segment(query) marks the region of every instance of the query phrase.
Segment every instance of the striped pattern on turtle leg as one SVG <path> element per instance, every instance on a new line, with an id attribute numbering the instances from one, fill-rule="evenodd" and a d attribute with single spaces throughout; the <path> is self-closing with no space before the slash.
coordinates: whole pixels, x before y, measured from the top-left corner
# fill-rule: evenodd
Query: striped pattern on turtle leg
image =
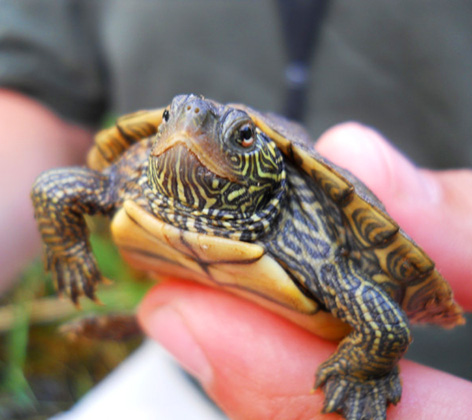
<path id="1" fill-rule="evenodd" d="M 386 419 L 386 405 L 390 402 L 396 404 L 401 396 L 401 386 L 395 366 L 406 350 L 411 340 L 408 321 L 406 315 L 388 293 L 374 284 L 359 271 L 357 264 L 339 255 L 335 264 L 328 262 L 321 267 L 318 287 L 321 291 L 319 298 L 336 317 L 350 324 L 354 329 L 340 344 L 337 351 L 324 363 L 319 367 L 315 387 L 324 386 L 326 396 L 324 412 L 340 411 L 349 419 Z"/>
<path id="2" fill-rule="evenodd" d="M 35 209 L 35 215 L 45 247 L 45 263 L 46 269 L 51 271 L 58 292 L 67 294 L 76 305 L 79 296 L 84 295 L 95 300 L 95 287 L 102 279 L 90 246 L 84 214 L 109 214 L 113 208 L 113 203 L 109 196 L 109 179 L 106 175 L 84 168 L 68 168 L 48 171 L 42 174 L 36 181 L 33 187 L 31 195 Z"/>

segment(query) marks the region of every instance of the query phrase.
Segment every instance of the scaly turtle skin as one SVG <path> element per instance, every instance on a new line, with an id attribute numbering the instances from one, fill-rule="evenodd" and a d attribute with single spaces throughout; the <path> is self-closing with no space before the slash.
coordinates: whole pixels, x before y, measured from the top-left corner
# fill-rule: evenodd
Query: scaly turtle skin
<path id="1" fill-rule="evenodd" d="M 176 275 L 226 289 L 251 299 L 328 339 L 342 339 L 336 352 L 318 368 L 315 387 L 322 386 L 326 396 L 324 412 L 340 412 L 348 419 L 386 419 L 386 405 L 399 402 L 401 391 L 397 363 L 411 342 L 409 321 L 433 323 L 448 327 L 463 323 L 462 311 L 453 300 L 450 287 L 435 269 L 433 263 L 387 214 L 378 199 L 350 173 L 332 164 L 315 152 L 305 131 L 299 126 L 273 114 L 262 114 L 243 105 L 226 106 L 194 95 L 176 97 L 168 108 L 134 114 L 118 120 L 117 126 L 99 133 L 88 160 L 89 167 L 52 170 L 41 175 L 34 185 L 32 195 L 37 219 L 45 246 L 46 268 L 51 270 L 59 293 L 66 293 L 75 303 L 82 294 L 95 300 L 95 287 L 102 278 L 90 249 L 84 215 L 100 213 L 111 216 L 113 237 L 126 259 L 137 267 L 159 275 Z"/>

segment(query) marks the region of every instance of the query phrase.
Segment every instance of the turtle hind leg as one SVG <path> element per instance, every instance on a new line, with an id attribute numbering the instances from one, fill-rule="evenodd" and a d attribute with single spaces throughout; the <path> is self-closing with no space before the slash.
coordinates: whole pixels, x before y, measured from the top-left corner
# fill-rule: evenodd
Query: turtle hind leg
<path id="1" fill-rule="evenodd" d="M 323 292 L 321 296 L 325 305 L 337 317 L 351 325 L 354 330 L 340 342 L 338 349 L 317 371 L 315 387 L 323 386 L 326 398 L 324 412 L 339 412 L 350 420 L 386 420 L 386 408 L 389 403 L 397 404 L 401 396 L 401 385 L 399 380 L 397 363 L 408 347 L 411 339 L 407 317 L 390 295 L 361 272 L 356 264 L 344 259 L 338 259 L 335 264 L 327 263 L 321 268 L 319 286 Z"/>
<path id="2" fill-rule="evenodd" d="M 66 168 L 46 172 L 40 175 L 33 186 L 31 195 L 35 211 L 35 216 L 44 245 L 45 266 L 46 270 L 51 272 L 58 293 L 68 295 L 74 303 L 78 306 L 78 299 L 82 294 L 96 301 L 95 292 L 96 284 L 103 280 L 90 246 L 84 214 L 109 214 L 113 208 L 112 200 L 109 196 L 110 189 L 109 178 L 105 175 L 86 168 Z"/>
<path id="3" fill-rule="evenodd" d="M 392 370 L 383 376 L 367 380 L 357 378 L 353 376 L 340 375 L 333 373 L 326 379 L 322 387 L 325 394 L 325 402 L 323 408 L 323 413 L 339 412 L 348 420 L 386 420 L 386 408 L 389 403 L 397 404 L 400 400 L 402 388 L 399 376 L 399 370 L 396 365 Z M 314 387 L 318 387 L 323 379 L 323 374 L 324 364 L 319 368 L 317 381 Z"/>

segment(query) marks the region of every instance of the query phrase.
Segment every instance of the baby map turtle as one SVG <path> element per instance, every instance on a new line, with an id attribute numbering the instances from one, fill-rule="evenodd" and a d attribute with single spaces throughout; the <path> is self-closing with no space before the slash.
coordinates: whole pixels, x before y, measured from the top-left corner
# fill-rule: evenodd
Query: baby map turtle
<path id="1" fill-rule="evenodd" d="M 45 246 L 46 268 L 51 271 L 59 293 L 66 293 L 75 303 L 82 294 L 95 300 L 95 288 L 102 278 L 90 249 L 84 214 L 103 214 L 112 217 L 112 236 L 125 258 L 137 268 L 163 275 L 170 274 L 220 287 L 255 301 L 315 333 L 329 339 L 342 339 L 336 352 L 318 368 L 315 385 L 323 387 L 325 394 L 324 412 L 339 412 L 348 419 L 386 419 L 386 405 L 400 401 L 401 387 L 397 364 L 411 341 L 409 322 L 425 322 L 451 327 L 464 322 L 461 309 L 453 300 L 451 290 L 430 259 L 386 213 L 383 206 L 367 187 L 347 171 L 334 165 L 315 152 L 307 134 L 300 126 L 273 114 L 263 114 L 243 105 L 225 105 L 194 95 L 180 95 L 166 108 L 140 112 L 120 118 L 114 127 L 100 132 L 88 158 L 88 166 L 51 170 L 41 175 L 34 185 L 32 193 L 36 216 Z"/>

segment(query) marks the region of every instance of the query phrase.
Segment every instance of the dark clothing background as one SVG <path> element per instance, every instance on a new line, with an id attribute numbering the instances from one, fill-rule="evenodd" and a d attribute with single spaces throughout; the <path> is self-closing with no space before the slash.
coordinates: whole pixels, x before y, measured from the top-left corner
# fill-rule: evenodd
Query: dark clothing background
<path id="1" fill-rule="evenodd" d="M 179 0 L 11 0 L 1 2 L 0 25 L 0 84 L 13 87 L 33 96 L 69 119 L 87 124 L 97 124 L 106 109 L 120 114 L 145 107 L 155 107 L 168 103 L 176 93 L 189 92 L 200 93 L 223 102 L 243 102 L 263 110 L 279 110 L 283 108 L 284 89 L 285 43 L 275 0 L 197 0 L 193 1 Z M 312 61 L 306 123 L 315 138 L 327 128 L 341 121 L 356 120 L 375 127 L 419 164 L 438 168 L 472 165 L 472 117 L 472 2 L 465 0 L 399 0 L 392 2 L 387 0 L 329 1 L 328 11 L 322 22 L 319 46 Z"/>
<path id="2" fill-rule="evenodd" d="M 132 0 L 12 0 L 0 2 L 0 85 L 21 91 L 35 98 L 67 119 L 87 125 L 98 126 L 107 112 L 118 114 L 165 105 L 178 93 L 199 93 L 223 102 L 244 102 L 258 109 L 277 111 L 283 108 L 284 94 L 285 42 L 275 1 L 265 0 Z M 306 123 L 315 140 L 326 128 L 346 120 L 356 120 L 375 127 L 418 164 L 434 168 L 472 166 L 472 117 L 472 3 L 468 0 L 395 0 L 339 0 L 331 1 L 321 25 L 319 44 L 312 58 Z M 414 328 L 415 339 L 408 356 L 472 379 L 472 319 L 467 326 L 450 333 L 434 328 Z"/>

